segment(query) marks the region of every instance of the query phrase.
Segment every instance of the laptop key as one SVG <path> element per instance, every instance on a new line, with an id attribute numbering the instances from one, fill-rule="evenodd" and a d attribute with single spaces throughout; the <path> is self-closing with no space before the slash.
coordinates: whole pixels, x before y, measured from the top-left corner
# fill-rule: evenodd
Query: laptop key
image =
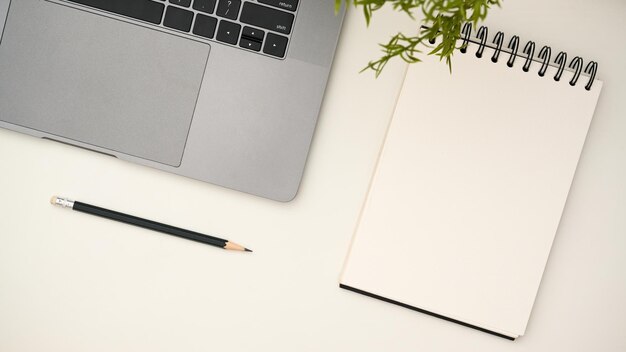
<path id="1" fill-rule="evenodd" d="M 193 32 L 194 34 L 208 38 L 213 38 L 217 25 L 217 19 L 213 17 L 206 16 L 201 14 L 197 14 L 195 22 Z"/>
<path id="2" fill-rule="evenodd" d="M 185 10 L 172 6 L 168 6 L 166 12 L 165 17 L 163 22 L 164 26 L 186 32 L 190 31 L 194 13 L 190 11 Z"/>
<path id="3" fill-rule="evenodd" d="M 261 41 L 264 39 L 264 35 L 265 35 L 264 31 L 256 29 L 251 27 L 246 26 L 243 28 L 242 35 L 243 37 L 247 37 L 254 40 Z"/>
<path id="4" fill-rule="evenodd" d="M 181 6 L 185 7 L 189 7 L 191 4 L 191 0 L 169 0 L 170 3 Z"/>
<path id="5" fill-rule="evenodd" d="M 195 0 L 193 4 L 193 9 L 207 13 L 212 14 L 213 14 L 214 10 L 215 10 L 216 0 Z"/>
<path id="6" fill-rule="evenodd" d="M 271 33 L 268 33 L 263 51 L 266 54 L 282 58 L 285 54 L 287 46 L 288 40 L 287 38 L 282 36 Z"/>
<path id="7" fill-rule="evenodd" d="M 218 4 L 217 11 L 218 16 L 227 18 L 232 20 L 236 20 L 238 16 L 241 5 L 241 0 L 220 0 Z"/>
<path id="8" fill-rule="evenodd" d="M 296 10 L 299 1 L 297 0 L 258 0 L 259 3 L 261 3 L 280 8 L 285 10 L 292 11 L 292 12 Z"/>
<path id="9" fill-rule="evenodd" d="M 68 1 L 121 15 L 155 24 L 160 24 L 162 19 L 165 6 L 161 3 L 156 2 L 149 0 L 71 0 Z"/>
<path id="10" fill-rule="evenodd" d="M 242 37 L 240 41 L 240 47 L 248 49 L 255 51 L 260 51 L 261 49 L 261 42 L 255 40 L 251 40 L 245 37 Z"/>
<path id="11" fill-rule="evenodd" d="M 295 17 L 293 14 L 249 2 L 246 2 L 243 7 L 240 19 L 241 22 L 285 34 L 289 34 L 291 32 L 293 23 Z"/>
<path id="12" fill-rule="evenodd" d="M 238 24 L 223 20 L 221 20 L 218 29 L 216 39 L 219 41 L 224 42 L 230 44 L 236 45 L 239 38 L 239 34 L 242 27 Z"/>

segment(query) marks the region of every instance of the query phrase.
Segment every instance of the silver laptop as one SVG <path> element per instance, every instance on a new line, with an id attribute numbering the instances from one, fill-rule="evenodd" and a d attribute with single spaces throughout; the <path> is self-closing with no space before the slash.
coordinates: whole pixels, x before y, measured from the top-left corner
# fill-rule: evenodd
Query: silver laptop
<path id="1" fill-rule="evenodd" d="M 0 127 L 84 148 L 125 160 L 279 201 L 290 201 L 297 193 L 328 77 L 342 21 L 334 12 L 333 0 L 0 0 Z"/>

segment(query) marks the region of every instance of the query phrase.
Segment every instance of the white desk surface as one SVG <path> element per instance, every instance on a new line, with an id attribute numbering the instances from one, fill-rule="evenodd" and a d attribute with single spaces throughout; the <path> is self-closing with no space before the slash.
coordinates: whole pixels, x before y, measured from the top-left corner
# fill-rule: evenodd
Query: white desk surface
<path id="1" fill-rule="evenodd" d="M 392 64 L 378 81 L 357 71 L 378 52 L 376 44 L 401 28 L 411 30 L 411 23 L 391 14 L 376 14 L 372 27 L 366 31 L 359 11 L 349 13 L 300 194 L 293 203 L 277 203 L 112 159 L 105 156 L 3 130 L 0 135 L 0 352 L 32 351 L 361 351 L 626 351 L 626 115 L 626 47 L 624 43 L 626 4 L 621 0 L 577 1 L 506 1 L 502 10 L 494 10 L 488 22 L 493 31 L 496 27 L 529 40 L 600 62 L 599 77 L 605 84 L 526 335 L 512 342 L 339 289 L 338 277 L 395 98 L 402 65 Z M 54 193 L 204 232 L 222 235 L 255 249 L 253 254 L 234 253 L 51 207 L 47 201 Z"/>

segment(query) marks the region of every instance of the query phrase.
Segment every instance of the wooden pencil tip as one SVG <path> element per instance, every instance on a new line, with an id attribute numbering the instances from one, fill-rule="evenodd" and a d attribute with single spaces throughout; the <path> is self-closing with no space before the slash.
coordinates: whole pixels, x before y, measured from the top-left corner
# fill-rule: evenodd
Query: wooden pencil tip
<path id="1" fill-rule="evenodd" d="M 224 247 L 224 249 L 230 250 L 241 251 L 245 251 L 252 252 L 252 251 L 240 245 L 233 242 L 228 241 Z"/>

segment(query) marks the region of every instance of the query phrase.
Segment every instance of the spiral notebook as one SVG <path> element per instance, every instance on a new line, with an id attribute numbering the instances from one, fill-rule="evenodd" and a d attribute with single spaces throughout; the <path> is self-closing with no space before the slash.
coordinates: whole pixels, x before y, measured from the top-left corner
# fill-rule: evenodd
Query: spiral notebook
<path id="1" fill-rule="evenodd" d="M 490 36 L 485 26 L 471 36 L 471 27 L 465 26 L 464 52 L 454 53 L 452 72 L 434 56 L 424 57 L 424 62 L 409 66 L 340 280 L 340 287 L 508 339 L 524 335 L 534 302 L 602 86 L 595 77 L 598 66 L 595 62 L 586 63 L 579 57 L 568 59 L 567 53 L 553 53 L 549 46 L 536 50 L 533 42 L 521 44 L 517 36 L 506 41 L 502 33 Z"/>

